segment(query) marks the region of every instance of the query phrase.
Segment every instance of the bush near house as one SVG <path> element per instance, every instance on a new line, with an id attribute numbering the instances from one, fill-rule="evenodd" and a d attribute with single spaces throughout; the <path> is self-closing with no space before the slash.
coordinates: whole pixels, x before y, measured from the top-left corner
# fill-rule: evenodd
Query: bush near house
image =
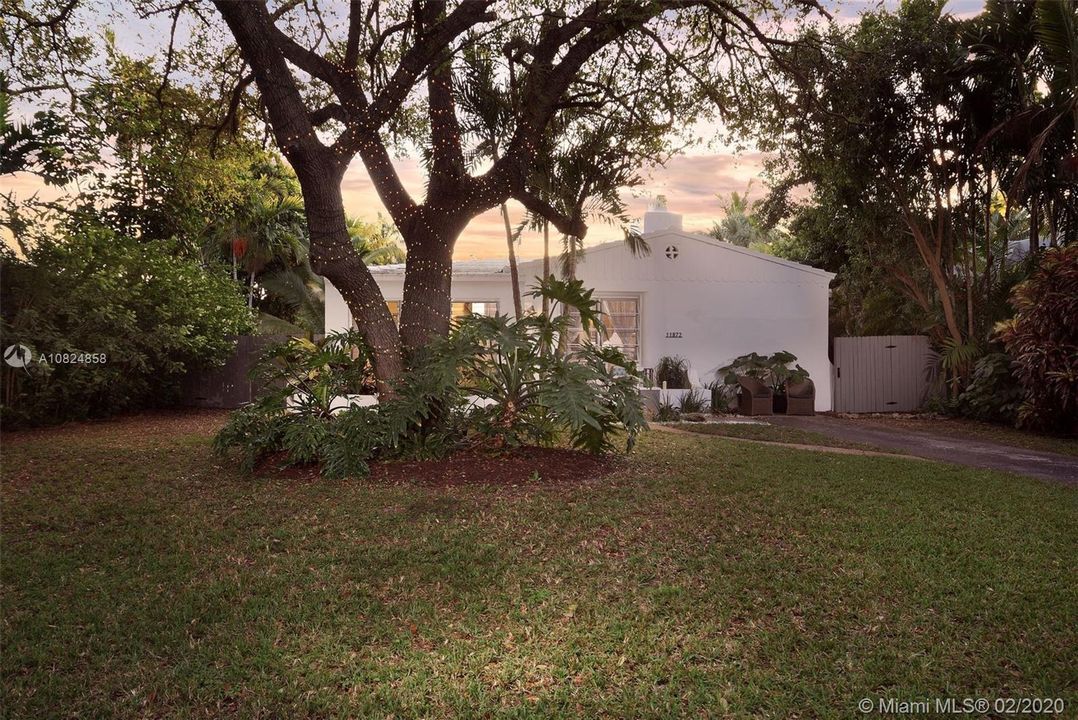
<path id="1" fill-rule="evenodd" d="M 662 387 L 665 381 L 667 389 L 685 389 L 689 387 L 688 364 L 686 360 L 679 356 L 664 356 L 659 359 L 655 369 L 655 381 L 657 386 Z"/>
<path id="2" fill-rule="evenodd" d="M 354 407 L 333 413 L 334 399 L 357 390 L 370 356 L 358 333 L 332 334 L 320 345 L 297 341 L 269 354 L 270 372 L 277 381 L 256 403 L 235 413 L 214 441 L 219 454 L 238 453 L 248 471 L 268 456 L 279 455 L 285 465 L 320 463 L 328 478 L 367 475 L 369 460 L 439 457 L 469 445 L 502 448 L 530 444 L 549 445 L 562 435 L 576 448 L 598 453 L 614 449 L 614 438 L 624 432 L 629 449 L 645 425 L 641 400 L 636 384 L 641 377 L 634 364 L 618 351 L 589 344 L 569 354 L 557 351 L 557 339 L 569 330 L 571 317 L 554 312 L 517 318 L 471 315 L 458 319 L 447 337 L 431 342 L 414 361 L 411 371 L 375 407 Z M 551 278 L 538 290 L 576 308 L 584 326 L 599 324 L 598 308 L 580 281 L 564 282 Z"/>
<path id="3" fill-rule="evenodd" d="M 0 255 L 2 321 L 0 325 L 0 347 L 22 344 L 31 350 L 33 361 L 23 369 L 4 365 L 2 416 L 4 427 L 47 424 L 166 404 L 175 399 L 179 380 L 189 368 L 222 362 L 233 349 L 229 336 L 246 332 L 251 328 L 251 316 L 233 284 L 223 275 L 214 275 L 193 261 L 175 257 L 169 242 L 139 241 L 96 225 L 63 237 L 43 238 L 34 244 L 23 261 L 7 250 Z"/>
<path id="4" fill-rule="evenodd" d="M 1023 428 L 1078 435 L 1078 245 L 1069 245 L 1045 251 L 1032 275 L 1014 289 L 1010 302 L 1016 311 L 1015 318 L 1000 324 L 1000 336 L 1015 364 L 1015 373 L 1024 391 L 1024 396 L 1018 412 L 1018 425 Z"/>

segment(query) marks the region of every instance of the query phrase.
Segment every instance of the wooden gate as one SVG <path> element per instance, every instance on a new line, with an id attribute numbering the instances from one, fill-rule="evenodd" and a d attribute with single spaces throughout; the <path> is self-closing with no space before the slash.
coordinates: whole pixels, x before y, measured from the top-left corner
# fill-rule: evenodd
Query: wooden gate
<path id="1" fill-rule="evenodd" d="M 837 412 L 899 412 L 916 410 L 924 403 L 930 387 L 933 354 L 927 336 L 869 336 L 865 337 L 838 337 L 834 339 L 834 361 L 835 373 L 833 410 Z"/>

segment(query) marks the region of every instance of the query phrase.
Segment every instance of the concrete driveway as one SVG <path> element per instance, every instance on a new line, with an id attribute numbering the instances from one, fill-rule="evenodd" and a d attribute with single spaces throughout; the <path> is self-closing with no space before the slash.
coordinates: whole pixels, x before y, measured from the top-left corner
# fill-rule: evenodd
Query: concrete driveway
<path id="1" fill-rule="evenodd" d="M 766 419 L 772 424 L 799 428 L 823 434 L 843 440 L 899 451 L 925 458 L 975 467 L 999 470 L 1033 477 L 1078 484 L 1078 457 L 1027 449 L 986 441 L 982 439 L 947 437 L 924 432 L 895 428 L 884 428 L 855 420 L 830 416 L 791 416 L 777 415 Z"/>

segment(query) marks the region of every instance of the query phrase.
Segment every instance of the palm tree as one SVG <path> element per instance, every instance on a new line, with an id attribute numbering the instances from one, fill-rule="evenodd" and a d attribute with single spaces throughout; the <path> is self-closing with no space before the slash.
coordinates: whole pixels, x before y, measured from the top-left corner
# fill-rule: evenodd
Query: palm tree
<path id="1" fill-rule="evenodd" d="M 404 262 L 407 255 L 398 243 L 399 234 L 395 227 L 379 214 L 376 222 L 370 223 L 355 217 L 348 217 L 345 222 L 348 233 L 363 262 L 369 265 L 384 265 Z"/>
<path id="2" fill-rule="evenodd" d="M 630 228 L 630 218 L 620 192 L 624 189 L 639 186 L 644 182 L 639 173 L 639 158 L 624 151 L 623 140 L 615 134 L 613 122 L 604 120 L 597 123 L 579 122 L 572 127 L 560 128 L 559 143 L 550 143 L 545 162 L 537 162 L 537 169 L 529 182 L 533 192 L 539 196 L 557 213 L 574 225 L 576 221 L 601 222 L 621 226 L 625 241 L 634 255 L 645 256 L 650 253 L 650 248 L 640 234 Z M 562 234 L 561 275 L 575 280 L 577 264 L 584 254 L 583 237 Z M 528 219 L 532 228 L 548 230 L 548 222 L 543 218 L 533 214 Z M 544 242 L 544 272 L 549 276 L 549 242 Z"/>
<path id="3" fill-rule="evenodd" d="M 253 308 L 258 286 L 257 282 L 260 272 L 274 264 L 293 266 L 303 264 L 307 255 L 308 243 L 301 196 L 297 194 L 260 193 L 253 194 L 230 218 L 210 228 L 204 252 L 211 256 L 227 253 L 232 265 L 232 277 L 239 283 L 239 270 L 247 274 L 248 307 Z"/>
<path id="4" fill-rule="evenodd" d="M 464 118 L 462 125 L 463 131 L 476 137 L 478 141 L 472 155 L 471 162 L 486 160 L 497 162 L 500 158 L 499 133 L 509 126 L 514 116 L 511 105 L 512 99 L 509 93 L 498 86 L 494 73 L 494 63 L 480 56 L 479 44 L 470 44 L 463 54 L 464 67 L 456 88 L 458 106 Z M 522 300 L 515 246 L 520 237 L 520 231 L 514 232 L 511 224 L 507 203 L 502 202 L 499 207 L 505 230 L 515 315 L 518 319 L 523 315 Z"/>
<path id="5" fill-rule="evenodd" d="M 1074 187 L 1078 174 L 1078 154 L 1075 150 L 1078 127 L 1078 5 L 1054 0 L 1025 0 L 1021 2 L 987 0 L 984 11 L 972 27 L 970 44 L 971 60 L 963 71 L 971 86 L 971 120 L 982 127 L 978 148 L 995 154 L 994 160 L 1006 188 L 1010 207 L 1019 199 L 1028 204 L 1031 218 L 1030 253 L 1037 252 L 1042 223 L 1047 225 L 1051 244 L 1056 244 L 1061 233 L 1067 242 L 1078 236 L 1078 213 Z M 991 127 L 983 127 L 986 119 L 991 118 Z"/>

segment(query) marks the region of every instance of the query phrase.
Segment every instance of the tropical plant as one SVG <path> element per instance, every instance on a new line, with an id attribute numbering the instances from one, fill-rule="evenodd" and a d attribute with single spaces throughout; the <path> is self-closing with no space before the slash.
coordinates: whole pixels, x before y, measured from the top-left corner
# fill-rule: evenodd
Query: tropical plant
<path id="1" fill-rule="evenodd" d="M 284 463 L 322 463 L 326 476 L 362 475 L 371 459 L 438 456 L 466 443 L 499 448 L 527 443 L 550 444 L 563 433 L 574 447 L 594 452 L 610 451 L 615 437 L 623 433 L 629 450 L 645 424 L 635 365 L 617 351 L 588 344 L 568 355 L 558 350 L 558 337 L 569 330 L 569 316 L 528 315 L 517 319 L 471 315 L 458 319 L 449 335 L 427 345 L 413 361 L 414 366 L 375 407 L 347 407 L 344 398 L 374 381 L 369 375 L 371 355 L 357 333 L 332 334 L 321 344 L 296 339 L 268 353 L 262 373 L 266 389 L 257 402 L 235 413 L 214 442 L 219 453 L 239 452 L 243 466 L 249 469 L 270 454 L 282 453 Z M 598 322 L 599 308 L 580 282 L 551 279 L 534 290 L 559 303 L 569 303 L 586 323 Z"/>
<path id="2" fill-rule="evenodd" d="M 751 180 L 744 193 L 732 192 L 727 200 L 719 196 L 721 206 L 725 214 L 722 220 L 714 223 L 708 234 L 716 239 L 742 247 L 771 252 L 775 243 L 779 243 L 787 239 L 779 230 L 767 228 L 758 212 L 760 201 L 750 205 L 749 196 L 752 185 Z"/>
<path id="3" fill-rule="evenodd" d="M 380 265 L 401 263 L 405 261 L 406 254 L 400 243 L 400 236 L 395 226 L 379 214 L 374 222 L 368 222 L 356 217 L 347 217 L 346 222 L 346 229 L 354 247 L 366 265 Z"/>
<path id="4" fill-rule="evenodd" d="M 581 349 L 565 355 L 557 350 L 557 337 L 570 329 L 571 320 L 566 315 L 551 317 L 535 314 L 512 320 L 505 316 L 490 317 L 474 315 L 461 318 L 450 335 L 449 342 L 471 347 L 461 368 L 461 384 L 466 393 L 481 400 L 473 414 L 475 432 L 492 439 L 496 446 L 552 442 L 559 431 L 566 432 L 572 445 L 595 453 L 612 449 L 611 439 L 620 428 L 625 430 L 630 449 L 644 421 L 637 383 L 639 376 L 634 364 L 617 350 L 585 344 Z"/>
<path id="5" fill-rule="evenodd" d="M 657 411 L 655 415 L 655 420 L 659 422 L 677 422 L 680 418 L 680 411 L 674 404 L 664 399 L 659 402 Z"/>
<path id="6" fill-rule="evenodd" d="M 708 405 L 707 400 L 702 392 L 697 389 L 691 389 L 681 396 L 679 403 L 679 409 L 681 413 L 701 413 L 707 410 Z"/>
<path id="7" fill-rule="evenodd" d="M 768 356 L 760 355 L 754 352 L 737 357 L 727 365 L 716 370 L 716 378 L 720 380 L 727 386 L 737 387 L 739 375 L 752 377 L 768 385 L 778 394 L 785 393 L 786 384 L 802 382 L 810 377 L 808 371 L 796 363 L 797 357 L 788 351 L 780 351 Z"/>
<path id="8" fill-rule="evenodd" d="M 1012 369 L 1012 359 L 1004 352 L 992 352 L 981 357 L 975 364 L 968 384 L 956 401 L 956 409 L 961 415 L 982 421 L 1013 424 L 1016 420 L 1023 397 L 1023 391 Z"/>
<path id="9" fill-rule="evenodd" d="M 1078 435 L 1078 244 L 1045 250 L 1038 266 L 1028 279 L 1016 287 L 1011 298 L 1016 317 L 999 325 L 999 335 L 1014 363 L 1014 371 L 1024 391 L 1024 397 L 1018 412 L 1018 425 L 1022 427 Z"/>
<path id="10" fill-rule="evenodd" d="M 343 407 L 342 400 L 348 396 L 358 394 L 373 394 L 375 387 L 367 358 L 354 349 L 363 347 L 361 338 L 354 330 L 331 334 L 318 343 L 304 338 L 294 338 L 268 348 L 256 367 L 254 378 L 260 386 L 267 388 L 262 397 L 277 406 L 286 407 L 291 411 L 324 419 L 328 418 Z"/>
<path id="11" fill-rule="evenodd" d="M 688 361 L 679 356 L 664 356 L 659 358 L 654 371 L 656 384 L 661 388 L 665 382 L 665 387 L 671 389 L 683 389 L 689 387 L 688 368 Z"/>
<path id="12" fill-rule="evenodd" d="M 729 411 L 732 403 L 736 397 L 736 389 L 720 380 L 711 380 L 703 386 L 709 391 L 711 400 L 710 405 L 712 414 L 724 414 Z"/>

